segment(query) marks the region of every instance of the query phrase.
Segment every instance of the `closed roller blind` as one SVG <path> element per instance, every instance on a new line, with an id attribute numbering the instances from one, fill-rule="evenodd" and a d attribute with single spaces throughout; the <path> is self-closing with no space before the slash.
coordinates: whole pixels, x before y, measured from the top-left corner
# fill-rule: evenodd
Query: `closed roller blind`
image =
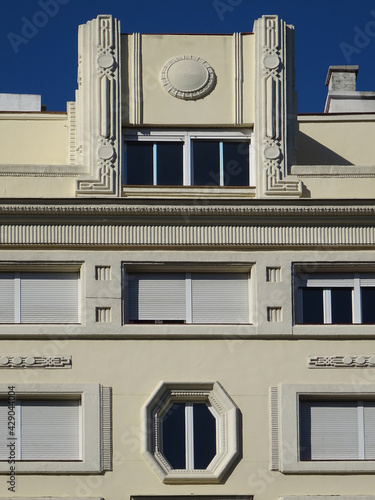
<path id="1" fill-rule="evenodd" d="M 375 460 L 375 402 L 371 401 L 364 401 L 364 436 L 365 460 Z"/>
<path id="2" fill-rule="evenodd" d="M 14 295 L 15 291 L 14 273 L 0 273 L 0 323 L 14 323 L 15 319 L 15 299 Z"/>
<path id="3" fill-rule="evenodd" d="M 78 289 L 79 277 L 78 273 L 70 272 L 72 273 L 21 273 L 21 323 L 79 323 L 78 310 Z"/>
<path id="4" fill-rule="evenodd" d="M 7 401 L 1 401 L 0 404 L 0 460 L 8 460 L 9 456 L 9 450 L 7 447 L 9 434 L 8 429 L 8 408 Z"/>
<path id="5" fill-rule="evenodd" d="M 226 274 L 202 273 L 192 274 L 192 313 L 193 323 L 249 323 L 249 318 L 248 277 L 248 273 L 230 273 Z"/>
<path id="6" fill-rule="evenodd" d="M 80 460 L 80 442 L 81 438 L 80 423 L 80 401 L 52 400 L 29 401 L 23 400 L 21 404 L 21 446 L 22 460 L 41 460 L 45 461 L 62 460 Z"/>
<path id="7" fill-rule="evenodd" d="M 307 401 L 300 403 L 300 456 L 301 460 L 355 460 L 359 458 L 358 417 L 357 401 Z"/>
<path id="8" fill-rule="evenodd" d="M 185 275 L 182 273 L 142 273 L 140 274 L 129 274 L 128 278 L 129 312 L 129 320 L 136 320 L 151 321 L 155 320 L 184 321 L 186 317 L 185 280 Z"/>

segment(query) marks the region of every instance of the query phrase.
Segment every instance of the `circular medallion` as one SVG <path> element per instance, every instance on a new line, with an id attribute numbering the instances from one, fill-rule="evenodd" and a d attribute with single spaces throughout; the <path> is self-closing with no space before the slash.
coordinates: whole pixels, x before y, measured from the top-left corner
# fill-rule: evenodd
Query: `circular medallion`
<path id="1" fill-rule="evenodd" d="M 366 362 L 366 360 L 364 356 L 360 355 L 361 356 L 357 356 L 356 360 L 356 364 L 359 365 L 364 365 Z"/>
<path id="2" fill-rule="evenodd" d="M 279 158 L 281 154 L 281 152 L 278 146 L 270 146 L 266 148 L 265 147 L 264 153 L 265 157 L 270 160 Z"/>
<path id="3" fill-rule="evenodd" d="M 351 365 L 353 363 L 353 359 L 352 357 L 348 355 L 349 356 L 345 356 L 343 360 L 344 364 L 349 365 Z"/>
<path id="4" fill-rule="evenodd" d="M 113 157 L 114 155 L 114 150 L 112 146 L 110 145 L 103 145 L 105 146 L 101 146 L 98 150 L 98 154 L 101 159 L 106 160 L 107 160 Z"/>
<path id="5" fill-rule="evenodd" d="M 368 361 L 370 365 L 373 365 L 371 366 L 375 365 L 375 356 L 371 356 Z"/>
<path id="6" fill-rule="evenodd" d="M 196 100 L 201 98 L 208 94 L 214 88 L 216 81 L 215 73 L 212 67 L 204 60 L 198 57 L 193 56 L 183 55 L 174 58 L 167 62 L 162 69 L 161 75 L 161 79 L 164 89 L 169 93 L 175 97 L 186 100 Z"/>
<path id="7" fill-rule="evenodd" d="M 34 357 L 30 356 L 26 358 L 25 362 L 27 365 L 31 365 L 35 364 L 36 361 Z"/>
<path id="8" fill-rule="evenodd" d="M 112 67 L 114 64 L 114 59 L 112 55 L 108 54 L 104 54 L 104 55 L 99 56 L 98 60 L 98 64 L 100 67 L 105 69 L 108 68 Z"/>
<path id="9" fill-rule="evenodd" d="M 280 58 L 276 55 L 269 55 L 265 57 L 263 61 L 264 65 L 267 69 L 273 69 L 277 68 L 280 64 Z"/>
<path id="10" fill-rule="evenodd" d="M 5 356 L 2 356 L 0 359 L 0 364 L 5 366 L 6 365 L 9 363 L 9 358 Z"/>
<path id="11" fill-rule="evenodd" d="M 21 365 L 22 363 L 22 358 L 19 356 L 15 356 L 14 358 L 13 356 L 12 364 L 15 365 Z"/>

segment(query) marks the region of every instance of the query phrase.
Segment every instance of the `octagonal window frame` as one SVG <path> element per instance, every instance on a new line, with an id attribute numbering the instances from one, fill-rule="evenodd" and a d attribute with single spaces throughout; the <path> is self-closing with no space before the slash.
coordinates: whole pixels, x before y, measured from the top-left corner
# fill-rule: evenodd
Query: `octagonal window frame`
<path id="1" fill-rule="evenodd" d="M 143 417 L 144 439 L 142 447 L 142 453 L 153 469 L 165 484 L 188 483 L 219 483 L 229 471 L 239 455 L 240 451 L 239 426 L 239 409 L 221 385 L 217 382 L 161 382 L 143 408 Z M 204 402 L 211 408 L 216 420 L 216 438 L 217 448 L 215 456 L 206 469 L 173 469 L 162 453 L 161 432 L 162 419 L 169 407 L 173 402 Z"/>

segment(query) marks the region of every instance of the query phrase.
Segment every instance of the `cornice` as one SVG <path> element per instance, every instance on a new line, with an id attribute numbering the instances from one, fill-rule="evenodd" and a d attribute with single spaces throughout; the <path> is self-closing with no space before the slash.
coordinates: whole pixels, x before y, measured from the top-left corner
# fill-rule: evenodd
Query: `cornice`
<path id="1" fill-rule="evenodd" d="M 0 216 L 17 215 L 23 216 L 34 215 L 87 216 L 158 216 L 212 216 L 275 217 L 321 217 L 375 216 L 375 205 L 361 206 L 324 206 L 320 205 L 298 206 L 257 206 L 213 205 L 207 206 L 187 205 L 158 205 L 100 204 L 57 204 L 48 202 L 44 204 L 12 203 L 0 204 Z"/>

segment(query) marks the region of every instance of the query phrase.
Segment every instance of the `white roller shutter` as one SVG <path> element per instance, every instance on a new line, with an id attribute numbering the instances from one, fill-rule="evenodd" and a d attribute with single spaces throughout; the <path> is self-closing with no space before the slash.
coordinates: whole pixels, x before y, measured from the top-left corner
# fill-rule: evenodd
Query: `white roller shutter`
<path id="1" fill-rule="evenodd" d="M 193 323 L 249 323 L 248 273 L 195 273 L 191 275 L 192 277 L 192 317 Z"/>
<path id="2" fill-rule="evenodd" d="M 359 460 L 358 412 L 357 401 L 307 401 L 300 404 L 300 455 L 302 460 Z"/>
<path id="3" fill-rule="evenodd" d="M 15 323 L 15 273 L 0 273 L 0 323 Z"/>
<path id="4" fill-rule="evenodd" d="M 71 272 L 67 273 L 21 273 L 21 323 L 79 323 L 78 310 L 78 289 L 79 277 L 78 273 Z"/>
<path id="5" fill-rule="evenodd" d="M 45 461 L 62 460 L 77 460 L 81 459 L 80 454 L 81 444 L 80 405 L 80 401 L 76 400 L 69 401 L 65 400 L 49 400 L 31 401 L 23 400 L 21 403 L 21 452 L 22 460 L 41 460 Z"/>
<path id="6" fill-rule="evenodd" d="M 364 401 L 364 436 L 365 460 L 375 460 L 375 402 L 371 401 Z"/>
<path id="7" fill-rule="evenodd" d="M 186 317 L 185 275 L 182 273 L 136 273 L 128 275 L 128 301 L 129 309 L 128 314 L 129 320 L 152 321 L 185 321 Z"/>

